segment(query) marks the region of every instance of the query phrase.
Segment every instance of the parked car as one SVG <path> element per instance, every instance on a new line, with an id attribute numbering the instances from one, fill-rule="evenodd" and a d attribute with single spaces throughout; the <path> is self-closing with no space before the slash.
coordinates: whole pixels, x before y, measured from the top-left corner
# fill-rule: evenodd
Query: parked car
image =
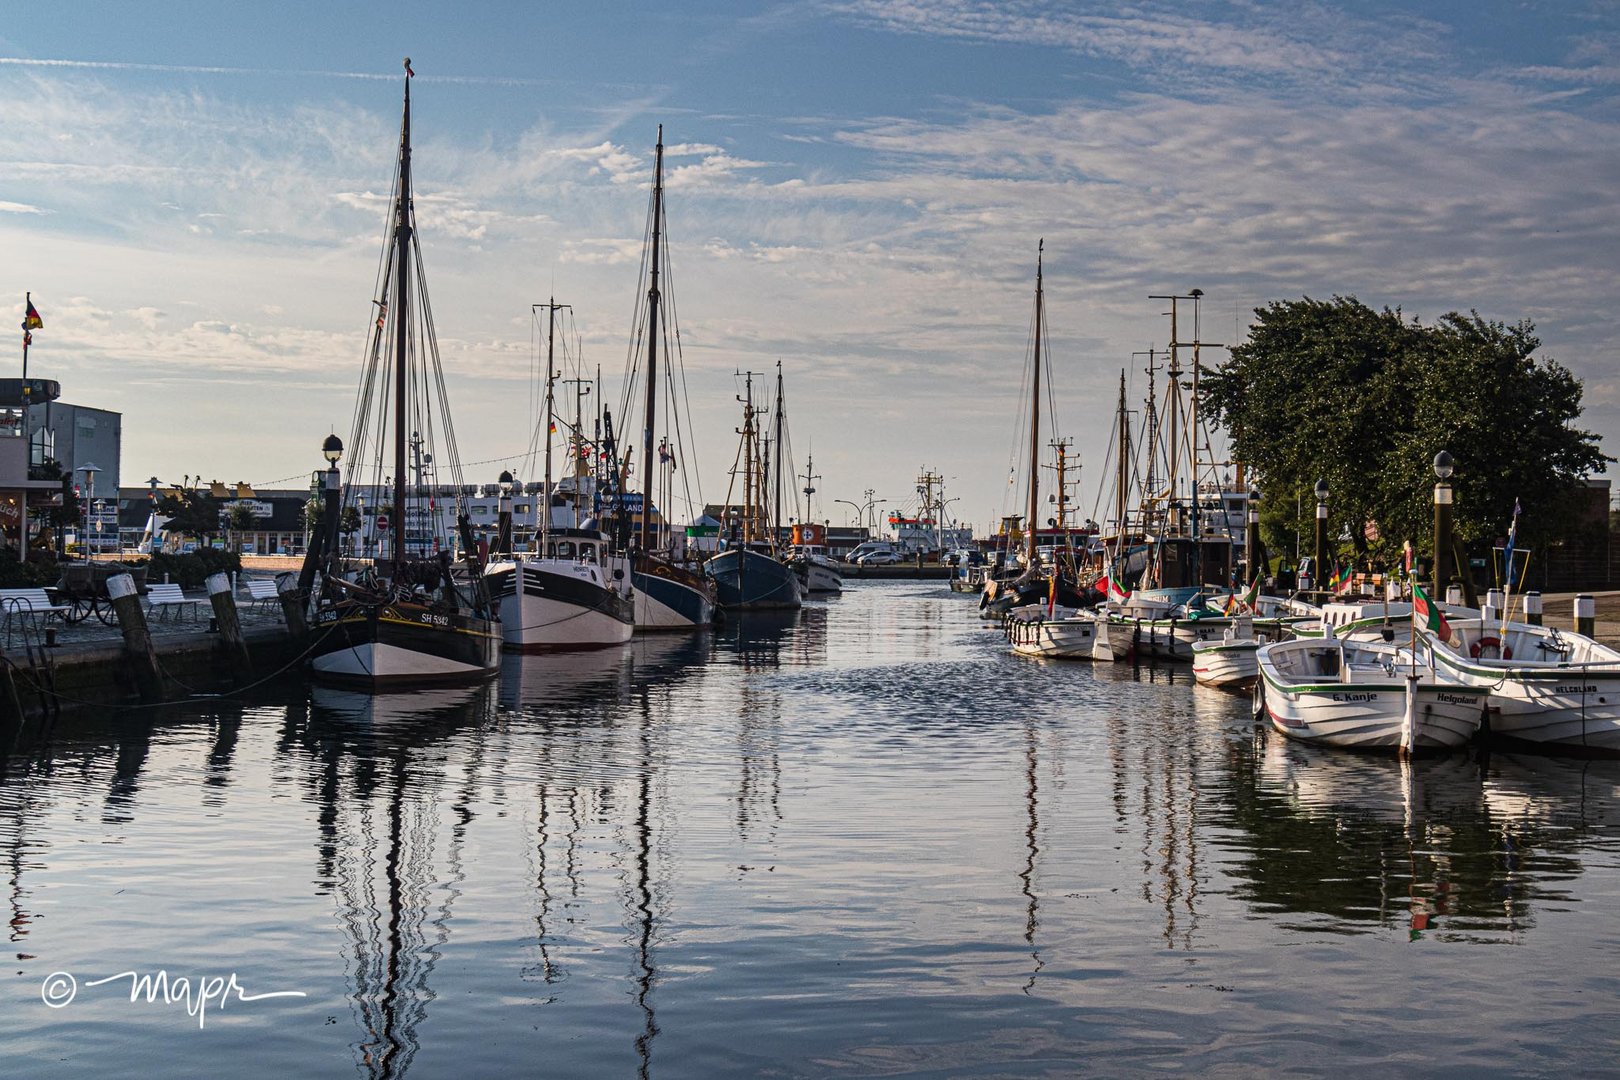
<path id="1" fill-rule="evenodd" d="M 893 551 L 877 551 L 864 554 L 856 558 L 857 565 L 864 566 L 871 566 L 892 565 L 904 561 L 901 555 Z"/>

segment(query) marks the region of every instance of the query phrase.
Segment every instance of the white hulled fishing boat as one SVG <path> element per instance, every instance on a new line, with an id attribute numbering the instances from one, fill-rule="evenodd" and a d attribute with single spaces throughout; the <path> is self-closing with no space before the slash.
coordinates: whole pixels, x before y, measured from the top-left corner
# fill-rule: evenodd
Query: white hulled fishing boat
<path id="1" fill-rule="evenodd" d="M 1411 750 L 1457 748 L 1471 740 L 1479 731 L 1490 691 L 1486 687 L 1468 685 L 1391 644 L 1329 637 L 1318 639 L 1300 639 L 1265 644 L 1256 651 L 1263 708 L 1273 727 L 1287 737 L 1310 743 L 1351 749 L 1400 750 L 1405 743 Z"/>
<path id="2" fill-rule="evenodd" d="M 1099 619 L 1093 613 L 1072 609 L 1036 604 L 1013 609 L 1003 622 L 1004 632 L 1015 653 L 1022 655 L 1059 659 L 1097 659 Z"/>
<path id="3" fill-rule="evenodd" d="M 1427 627 L 1421 631 L 1430 648 L 1435 665 L 1446 674 L 1489 693 L 1491 736 L 1550 748 L 1607 755 L 1620 754 L 1620 652 L 1583 635 L 1520 622 L 1501 623 L 1461 618 L 1449 621 L 1450 636 L 1446 639 Z"/>
<path id="4" fill-rule="evenodd" d="M 577 404 L 566 455 L 572 464 L 572 506 L 557 507 L 556 499 L 542 496 L 538 531 L 532 546 L 514 547 L 511 507 L 520 487 L 509 473 L 502 473 L 496 561 L 488 568 L 491 594 L 499 599 L 505 649 L 526 652 L 599 648 L 627 643 L 634 631 L 634 600 L 629 558 L 607 533 L 584 527 L 580 518 L 586 491 L 594 501 L 619 502 L 617 458 L 609 413 L 598 448 L 587 442 Z M 552 298 L 543 306 L 547 311 L 545 405 L 536 427 L 537 437 L 545 438 L 543 493 L 553 493 L 552 433 L 556 430 L 554 387 L 557 313 L 565 307 Z M 559 511 L 574 518 L 568 526 L 555 521 Z"/>

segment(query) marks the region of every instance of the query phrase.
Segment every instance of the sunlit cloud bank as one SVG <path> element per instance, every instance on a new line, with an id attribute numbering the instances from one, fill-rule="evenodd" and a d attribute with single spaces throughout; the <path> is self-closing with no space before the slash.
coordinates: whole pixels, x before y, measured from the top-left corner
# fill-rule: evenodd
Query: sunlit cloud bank
<path id="1" fill-rule="evenodd" d="M 1267 299 L 1345 293 L 1431 319 L 1457 308 L 1537 323 L 1548 351 L 1587 379 L 1588 423 L 1620 447 L 1614 292 L 1620 226 L 1606 207 L 1620 166 L 1620 116 L 1605 97 L 1614 54 L 1589 47 L 1558 64 L 1464 65 L 1445 28 L 1414 18 L 1374 25 L 1322 6 L 1290 14 L 1257 6 L 1145 7 L 1106 17 L 1032 5 L 852 0 L 815 7 L 825 25 L 894 39 L 1004 50 L 1050 49 L 1131 74 L 1100 92 L 1079 83 L 1039 101 L 964 96 L 904 115 L 797 112 L 762 125 L 758 112 L 683 111 L 678 95 L 606 94 L 590 114 L 541 111 L 521 130 L 432 121 L 433 84 L 417 85 L 417 210 L 465 456 L 480 461 L 520 453 L 529 441 L 534 304 L 552 295 L 571 306 L 586 364 L 616 389 L 629 342 L 657 123 L 665 124 L 671 280 L 711 498 L 722 496 L 735 412 L 733 372 L 785 365 L 797 448 L 813 443 L 824 492 L 879 486 L 904 497 L 923 464 L 944 469 L 976 522 L 1001 504 L 1029 319 L 1036 241 L 1044 237 L 1059 421 L 1096 479 L 1119 370 L 1169 334 L 1151 293 L 1202 288 L 1205 338 L 1239 340 L 1251 309 Z M 368 88 L 268 105 L 235 99 L 227 82 L 169 91 L 118 83 L 116 71 L 0 65 L 0 244 L 13 253 L 10 287 L 50 299 L 36 360 L 72 373 L 69 397 L 125 409 L 130 473 L 179 469 L 203 440 L 223 474 L 256 481 L 295 472 L 347 408 L 369 320 L 398 128 L 393 95 Z M 275 414 L 244 439 L 216 399 L 181 428 L 152 418 L 213 387 Z"/>

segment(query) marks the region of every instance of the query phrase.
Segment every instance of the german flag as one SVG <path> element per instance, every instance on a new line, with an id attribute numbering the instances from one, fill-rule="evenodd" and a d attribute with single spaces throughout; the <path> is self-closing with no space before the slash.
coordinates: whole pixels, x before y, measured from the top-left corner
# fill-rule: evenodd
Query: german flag
<path id="1" fill-rule="evenodd" d="M 26 330 L 38 329 L 43 327 L 43 322 L 38 312 L 30 300 L 27 300 L 25 316 L 22 326 Z"/>

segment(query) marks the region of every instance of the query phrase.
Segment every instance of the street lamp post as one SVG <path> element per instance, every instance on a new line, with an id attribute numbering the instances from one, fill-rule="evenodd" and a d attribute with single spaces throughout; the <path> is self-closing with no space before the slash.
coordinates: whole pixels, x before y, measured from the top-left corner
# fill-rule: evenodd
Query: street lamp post
<path id="1" fill-rule="evenodd" d="M 323 486 L 323 529 L 325 534 L 323 547 L 328 559 L 336 553 L 340 524 L 340 509 L 341 479 L 338 467 L 344 448 L 341 440 L 333 433 L 324 440 L 322 452 L 328 464 Z"/>
<path id="2" fill-rule="evenodd" d="M 92 506 L 95 495 L 94 481 L 96 473 L 100 471 L 99 466 L 93 463 L 86 463 L 77 470 L 85 473 L 86 481 L 84 494 L 81 502 L 85 527 L 80 534 L 80 546 L 84 550 L 87 561 L 92 553 L 90 539 L 92 516 Z"/>
<path id="3" fill-rule="evenodd" d="M 1250 583 L 1262 576 L 1264 569 L 1260 564 L 1260 556 L 1259 491 L 1251 488 L 1249 492 L 1246 507 L 1245 555 L 1246 565 L 1246 574 Z"/>
<path id="4" fill-rule="evenodd" d="M 1312 585 L 1319 590 L 1323 581 L 1327 556 L 1327 507 L 1326 502 L 1329 492 L 1325 479 L 1318 479 L 1313 490 L 1317 500 L 1315 523 L 1315 546 Z"/>
<path id="5" fill-rule="evenodd" d="M 1452 544 L 1453 494 L 1450 479 L 1454 471 L 1454 461 L 1448 451 L 1442 450 L 1433 459 L 1433 471 L 1437 479 L 1434 491 L 1434 530 L 1433 595 L 1437 602 L 1444 599 L 1449 576 L 1446 572 L 1448 559 Z"/>

